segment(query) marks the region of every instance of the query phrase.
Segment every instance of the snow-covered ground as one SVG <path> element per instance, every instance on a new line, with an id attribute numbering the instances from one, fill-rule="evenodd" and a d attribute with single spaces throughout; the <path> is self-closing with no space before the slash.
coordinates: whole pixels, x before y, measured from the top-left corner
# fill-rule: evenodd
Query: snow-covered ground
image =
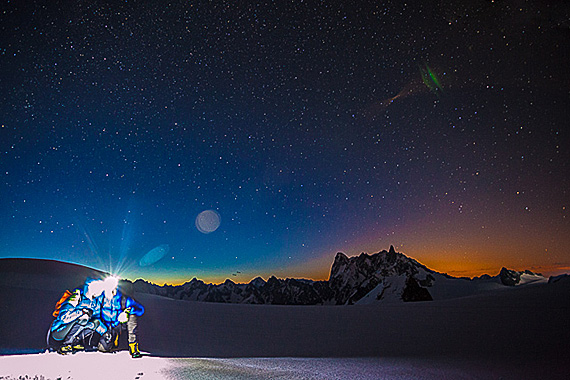
<path id="1" fill-rule="evenodd" d="M 0 379 L 10 379 L 29 378 L 62 379 L 143 379 L 147 380 L 164 379 L 161 373 L 168 365 L 167 361 L 161 358 L 153 357 L 145 357 L 141 360 L 132 360 L 126 350 L 115 354 L 104 355 L 94 352 L 88 353 L 84 352 L 73 355 L 63 356 L 56 353 L 51 353 L 20 355 L 0 356 Z"/>
<path id="2" fill-rule="evenodd" d="M 290 306 L 219 304 L 181 301 L 145 294 L 135 296 L 147 309 L 140 321 L 140 348 L 149 355 L 137 360 L 131 359 L 125 351 L 117 354 L 83 353 L 66 356 L 43 354 L 46 331 L 52 319 L 53 306 L 63 291 L 77 285 L 74 281 L 81 276 L 64 273 L 54 276 L 43 268 L 43 273 L 37 273 L 35 268 L 23 269 L 0 271 L 0 365 L 0 379 L 36 378 L 65 379 L 392 379 L 454 379 L 567 378 L 570 368 L 567 356 L 570 351 L 570 281 L 566 278 L 555 283 L 515 288 L 468 297 L 428 302 L 375 305 L 333 306 Z"/>
<path id="3" fill-rule="evenodd" d="M 198 380 L 253 379 L 310 380 L 346 379 L 355 380 L 412 379 L 438 380 L 445 379 L 520 379 L 531 378 L 539 374 L 528 372 L 515 368 L 476 366 L 469 362 L 415 358 L 236 358 L 229 359 L 209 358 L 167 358 L 147 356 L 133 361 L 126 351 L 114 354 L 80 353 L 69 356 L 60 356 L 54 353 L 4 356 L 0 356 L 0 380 L 25 379 L 76 379 L 89 380 L 112 379 L 169 380 L 193 379 Z"/>

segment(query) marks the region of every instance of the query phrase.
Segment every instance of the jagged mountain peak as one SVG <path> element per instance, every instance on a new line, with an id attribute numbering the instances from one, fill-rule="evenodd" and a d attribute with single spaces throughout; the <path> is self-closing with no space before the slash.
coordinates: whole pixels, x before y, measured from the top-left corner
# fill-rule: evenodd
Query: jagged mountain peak
<path id="1" fill-rule="evenodd" d="M 515 286 L 520 284 L 532 282 L 541 281 L 545 278 L 539 273 L 534 273 L 529 270 L 520 271 L 512 270 L 502 267 L 498 275 L 499 278 L 502 284 L 508 286 Z"/>
<path id="2" fill-rule="evenodd" d="M 344 263 L 347 263 L 349 260 L 348 256 L 341 252 L 338 252 L 335 257 L 333 264 L 334 267 L 334 264 L 341 265 Z"/>
<path id="3" fill-rule="evenodd" d="M 255 288 L 259 288 L 266 284 L 266 281 L 262 278 L 258 276 L 259 277 L 257 277 L 250 281 L 249 285 L 251 285 L 255 287 Z"/>
<path id="4" fill-rule="evenodd" d="M 392 245 L 388 251 L 384 250 L 374 254 L 362 253 L 358 256 L 348 257 L 342 253 L 338 253 L 331 269 L 329 284 L 335 294 L 335 300 L 337 304 L 353 303 L 357 302 L 366 295 L 375 289 L 378 289 L 378 297 L 384 297 L 387 289 L 391 287 L 390 292 L 399 294 L 400 299 L 409 300 L 427 300 L 432 299 L 428 291 L 414 291 L 414 296 L 403 297 L 403 292 L 411 286 L 419 287 L 418 280 L 427 283 L 432 281 L 425 276 L 432 272 L 423 265 L 401 253 L 396 252 Z M 415 278 L 422 271 L 422 278 Z"/>
<path id="5" fill-rule="evenodd" d="M 384 276 L 389 275 L 416 274 L 420 268 L 428 272 L 434 272 L 415 260 L 401 253 L 395 251 L 392 245 L 389 251 L 384 250 L 374 254 L 361 253 L 359 256 L 348 257 L 341 252 L 337 253 L 335 260 L 331 269 L 331 273 L 329 281 L 340 276 L 342 274 L 347 272 L 351 273 L 360 272 L 366 276 L 370 275 L 373 272 L 380 272 L 379 274 Z"/>

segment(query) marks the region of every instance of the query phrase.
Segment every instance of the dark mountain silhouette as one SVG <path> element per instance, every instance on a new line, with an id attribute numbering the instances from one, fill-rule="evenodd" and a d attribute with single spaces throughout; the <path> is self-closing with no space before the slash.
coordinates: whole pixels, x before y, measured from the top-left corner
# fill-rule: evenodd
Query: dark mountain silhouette
<path id="1" fill-rule="evenodd" d="M 499 275 L 492 277 L 487 275 L 474 279 L 456 278 L 432 270 L 406 255 L 396 252 L 392 245 L 388 251 L 384 250 L 372 255 L 364 253 L 354 257 L 348 257 L 339 251 L 332 265 L 330 277 L 327 281 L 316 281 L 300 279 L 279 279 L 272 276 L 266 281 L 259 276 L 246 284 L 238 284 L 228 280 L 221 284 L 207 284 L 195 278 L 185 284 L 177 286 L 159 286 L 140 279 L 134 282 L 134 289 L 138 292 L 160 295 L 180 300 L 231 303 L 293 305 L 340 305 L 362 303 L 430 301 L 434 299 L 455 298 L 522 284 L 548 281 L 542 276 L 528 271 L 520 272 L 503 269 Z"/>

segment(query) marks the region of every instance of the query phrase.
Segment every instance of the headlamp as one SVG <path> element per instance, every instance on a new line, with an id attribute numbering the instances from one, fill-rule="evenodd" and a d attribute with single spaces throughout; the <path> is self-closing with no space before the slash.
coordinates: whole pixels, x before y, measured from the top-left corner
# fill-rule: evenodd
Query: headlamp
<path id="1" fill-rule="evenodd" d="M 109 299 L 113 297 L 116 293 L 116 291 L 118 284 L 119 279 L 113 276 L 111 276 L 106 278 L 103 282 L 103 290 L 105 293 L 105 297 Z"/>

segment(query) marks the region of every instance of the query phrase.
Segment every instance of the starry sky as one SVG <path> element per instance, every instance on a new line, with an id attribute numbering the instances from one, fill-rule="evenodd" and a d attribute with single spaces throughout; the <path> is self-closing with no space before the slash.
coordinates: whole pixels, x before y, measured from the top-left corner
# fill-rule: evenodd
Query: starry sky
<path id="1" fill-rule="evenodd" d="M 56 259 L 110 270 L 130 279 L 143 278 L 159 283 L 181 283 L 195 277 L 207 281 L 247 282 L 258 275 L 326 279 L 336 252 L 341 251 L 350 256 L 394 247 L 433 269 L 461 277 L 497 273 L 502 266 L 554 274 L 570 271 L 570 229 L 569 206 L 570 26 L 568 1 L 481 0 L 401 1 L 293 1 L 31 0 L 0 3 L 0 258 L 25 257 Z"/>

